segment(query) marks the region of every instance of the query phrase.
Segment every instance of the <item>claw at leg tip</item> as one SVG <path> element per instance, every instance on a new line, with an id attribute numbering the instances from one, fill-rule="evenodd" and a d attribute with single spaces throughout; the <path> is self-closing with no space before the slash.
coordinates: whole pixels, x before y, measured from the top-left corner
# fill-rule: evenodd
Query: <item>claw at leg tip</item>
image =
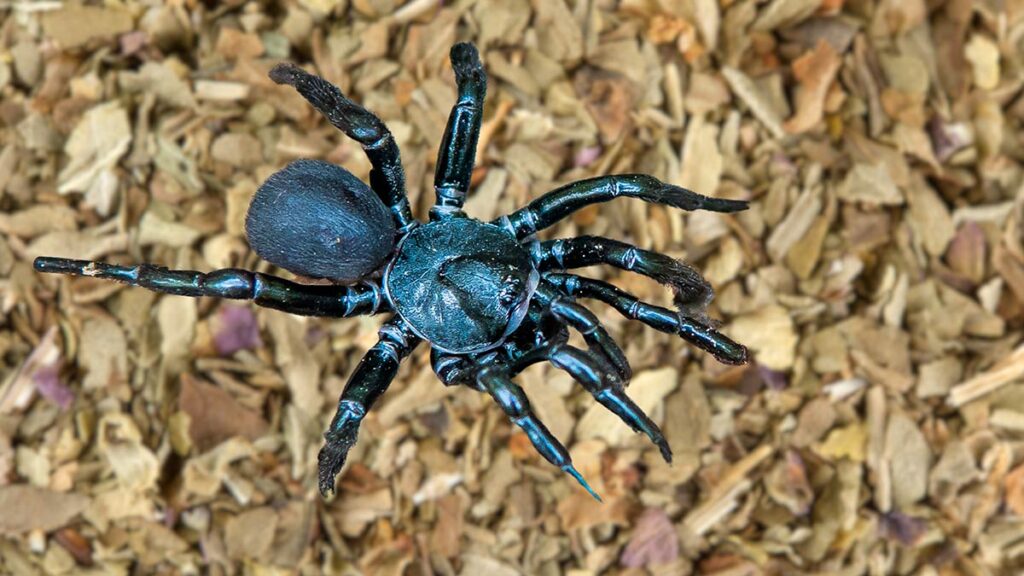
<path id="1" fill-rule="evenodd" d="M 567 464 L 562 470 L 574 477 L 579 484 L 596 500 L 601 503 L 603 503 L 602 499 L 590 486 L 578 471 L 570 464 Z"/>
<path id="2" fill-rule="evenodd" d="M 667 443 L 660 443 L 659 446 L 663 459 L 669 464 L 672 465 L 673 455 Z"/>

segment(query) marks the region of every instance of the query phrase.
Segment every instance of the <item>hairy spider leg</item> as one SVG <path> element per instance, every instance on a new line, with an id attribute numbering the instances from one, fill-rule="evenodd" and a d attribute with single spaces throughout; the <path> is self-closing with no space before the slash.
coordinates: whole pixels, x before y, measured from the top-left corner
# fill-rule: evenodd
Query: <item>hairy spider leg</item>
<path id="1" fill-rule="evenodd" d="M 300 315 L 335 317 L 346 317 L 371 314 L 390 310 L 390 306 L 383 297 L 381 288 L 371 280 L 352 286 L 320 285 L 304 285 L 266 274 L 237 269 L 221 269 L 206 273 L 188 270 L 172 270 L 148 264 L 127 267 L 98 262 L 46 257 L 38 257 L 34 262 L 35 269 L 40 272 L 92 277 L 112 280 L 166 294 L 194 297 L 213 297 L 250 300 L 258 305 Z"/>
<path id="2" fill-rule="evenodd" d="M 542 283 L 537 289 L 534 296 L 537 302 L 558 319 L 581 333 L 591 350 L 596 354 L 606 359 L 615 370 L 622 381 L 627 382 L 632 378 L 632 370 L 624 353 L 600 323 L 597 317 L 588 309 L 574 301 L 571 297 L 549 284 Z"/>
<path id="3" fill-rule="evenodd" d="M 457 100 L 451 111 L 438 154 L 434 182 L 436 202 L 431 211 L 431 219 L 439 219 L 460 212 L 469 188 L 480 130 L 487 83 L 487 77 L 482 65 L 476 48 L 470 43 L 458 43 L 451 48 L 450 57 L 457 84 Z"/>
<path id="4" fill-rule="evenodd" d="M 475 378 L 479 387 L 489 393 L 510 419 L 525 432 L 537 451 L 548 461 L 570 475 L 600 503 L 601 498 L 589 485 L 573 465 L 569 453 L 564 446 L 533 413 L 528 399 L 522 388 L 513 382 L 508 375 L 506 367 L 497 363 L 481 367 Z"/>
<path id="5" fill-rule="evenodd" d="M 415 226 L 416 222 L 411 213 L 406 193 L 405 177 L 398 146 L 388 128 L 376 115 L 347 98 L 338 87 L 318 76 L 311 74 L 291 63 L 277 64 L 268 74 L 275 83 L 292 86 L 333 125 L 362 146 L 371 164 L 370 185 L 393 214 L 398 230 L 403 233 Z"/>
<path id="6" fill-rule="evenodd" d="M 550 273 L 545 276 L 545 280 L 562 289 L 572 296 L 595 299 L 607 303 L 627 318 L 639 321 L 660 331 L 677 335 L 710 354 L 723 363 L 738 365 L 746 363 L 748 359 L 747 349 L 709 326 L 675 311 L 644 302 L 632 295 L 606 282 L 585 278 L 571 274 Z"/>
<path id="7" fill-rule="evenodd" d="M 597 401 L 618 417 L 635 431 L 645 433 L 659 449 L 665 461 L 671 463 L 672 453 L 666 438 L 660 429 L 625 393 L 620 382 L 609 373 L 609 368 L 602 359 L 587 352 L 563 343 L 557 343 L 538 347 L 522 355 L 510 365 L 511 375 L 517 374 L 533 363 L 547 361 L 557 368 L 566 372 L 582 385 Z"/>
<path id="8" fill-rule="evenodd" d="M 704 319 L 707 306 L 713 298 L 713 289 L 696 269 L 681 261 L 655 252 L 644 250 L 623 242 L 601 237 L 583 236 L 575 238 L 553 240 L 540 243 L 533 255 L 535 263 L 540 271 L 586 267 L 599 264 L 606 264 L 649 277 L 673 290 L 675 304 L 688 315 Z"/>
<path id="9" fill-rule="evenodd" d="M 620 197 L 636 198 L 651 203 L 667 205 L 689 211 L 704 210 L 719 212 L 735 212 L 744 210 L 749 206 L 746 201 L 711 198 L 683 188 L 664 183 L 648 175 L 634 174 L 626 174 L 599 177 L 574 182 L 551 191 L 511 214 L 491 222 L 506 227 L 519 239 L 526 238 L 566 217 L 572 213 L 594 203 L 604 202 Z"/>
<path id="10" fill-rule="evenodd" d="M 339 399 L 336 413 L 324 436 L 326 441 L 319 453 L 318 462 L 319 490 L 325 497 L 334 491 L 335 479 L 344 465 L 349 450 L 356 442 L 361 421 L 376 401 L 386 390 L 396 376 L 401 361 L 410 354 L 420 341 L 397 315 L 381 326 L 379 333 L 379 340 L 362 358 L 350 377 Z"/>

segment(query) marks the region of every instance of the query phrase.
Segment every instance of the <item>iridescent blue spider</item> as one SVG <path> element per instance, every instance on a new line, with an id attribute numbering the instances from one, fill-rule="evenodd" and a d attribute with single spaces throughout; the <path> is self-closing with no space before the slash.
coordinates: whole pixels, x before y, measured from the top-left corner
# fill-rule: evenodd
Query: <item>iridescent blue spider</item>
<path id="1" fill-rule="evenodd" d="M 280 64 L 269 73 L 275 82 L 292 86 L 338 129 L 361 144 L 372 165 L 369 186 L 338 166 L 315 160 L 298 160 L 270 177 L 257 191 L 247 215 L 246 230 L 250 246 L 265 260 L 301 276 L 332 280 L 334 285 L 309 285 L 235 268 L 202 272 L 170 270 L 147 264 L 131 267 L 46 257 L 34 261 L 38 271 L 106 278 L 169 294 L 245 299 L 294 314 L 339 317 L 386 312 L 392 316 L 381 327 L 379 341 L 358 364 L 344 389 L 319 458 L 319 491 L 330 494 L 366 413 L 394 379 L 401 361 L 423 340 L 431 346 L 433 368 L 444 385 L 464 385 L 489 394 L 548 461 L 570 474 L 597 498 L 572 463 L 568 452 L 535 415 L 524 393 L 511 379 L 529 365 L 544 360 L 572 375 L 597 400 L 635 430 L 647 434 L 669 462 L 672 454 L 661 431 L 623 392 L 632 372 L 624 355 L 593 314 L 575 298 L 595 298 L 660 331 L 678 335 L 727 364 L 746 363 L 747 350 L 709 326 L 703 313 L 714 292 L 695 269 L 674 259 L 607 238 L 584 237 L 537 242 L 535 234 L 589 204 L 628 197 L 687 210 L 738 211 L 747 208 L 746 202 L 711 198 L 637 174 L 600 177 L 572 183 L 540 197 L 522 209 L 489 223 L 467 217 L 462 210 L 474 163 L 487 80 L 475 47 L 465 43 L 454 46 L 450 54 L 459 92 L 439 152 L 435 176 L 436 201 L 427 224 L 411 217 L 398 147 L 386 126 L 373 114 L 348 99 L 334 85 L 291 64 Z M 603 263 L 650 277 L 674 289 L 677 311 L 651 305 L 607 283 L 558 271 Z M 567 345 L 568 326 L 583 334 L 587 350 Z"/>

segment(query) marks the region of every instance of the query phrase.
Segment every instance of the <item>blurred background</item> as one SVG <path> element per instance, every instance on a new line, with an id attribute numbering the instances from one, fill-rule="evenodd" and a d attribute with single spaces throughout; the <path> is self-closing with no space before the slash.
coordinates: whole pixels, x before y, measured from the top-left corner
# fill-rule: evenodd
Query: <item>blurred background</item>
<path id="1" fill-rule="evenodd" d="M 1022 198 L 1024 191 L 1024 2 L 1017 0 L 308 0 L 267 2 L 5 0 L 0 5 L 0 568 L 3 574 L 488 574 L 715 574 L 1011 574 L 1024 565 L 1024 399 Z M 708 313 L 755 354 L 750 366 L 727 367 L 676 339 L 593 306 L 634 365 L 630 395 L 663 427 L 676 455 L 672 467 L 561 372 L 537 365 L 519 378 L 542 419 L 570 448 L 577 467 L 606 501 L 598 505 L 569 478 L 543 461 L 486 396 L 438 383 L 420 346 L 367 419 L 332 500 L 316 494 L 316 454 L 346 377 L 375 338 L 381 318 L 337 320 L 298 317 L 237 302 L 164 296 L 95 279 L 42 276 L 31 270 L 32 257 L 50 255 L 201 270 L 240 267 L 290 276 L 260 261 L 246 244 L 243 223 L 249 200 L 262 181 L 294 158 L 325 158 L 367 180 L 369 165 L 361 149 L 323 120 L 293 91 L 266 78 L 274 63 L 289 60 L 325 77 L 384 119 L 400 144 L 415 215 L 427 216 L 436 150 L 456 91 L 447 50 L 463 39 L 477 43 L 489 74 L 488 97 L 468 213 L 491 220 L 570 180 L 636 171 L 713 196 L 752 200 L 751 210 L 737 214 L 685 213 L 626 199 L 590 207 L 544 236 L 605 235 L 683 259 L 701 269 L 718 293 Z M 644 278 L 596 267 L 588 271 L 657 304 L 670 304 L 668 291 Z"/>

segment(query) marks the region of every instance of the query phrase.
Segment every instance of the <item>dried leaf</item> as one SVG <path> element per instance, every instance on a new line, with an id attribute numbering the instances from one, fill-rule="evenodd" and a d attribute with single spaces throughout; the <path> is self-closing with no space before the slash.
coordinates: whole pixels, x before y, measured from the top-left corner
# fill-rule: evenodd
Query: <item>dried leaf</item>
<path id="1" fill-rule="evenodd" d="M 826 95 L 840 67 L 841 61 L 839 55 L 830 44 L 820 39 L 815 48 L 794 61 L 792 66 L 794 75 L 800 83 L 795 105 L 796 114 L 784 123 L 784 129 L 791 134 L 804 132 L 813 128 L 822 121 Z"/>
<path id="2" fill-rule="evenodd" d="M 898 412 L 890 415 L 886 435 L 886 443 L 892 478 L 896 479 L 892 487 L 893 503 L 900 508 L 908 508 L 926 495 L 928 486 L 928 476 L 932 461 L 931 451 L 925 438 L 914 422 L 904 414 Z"/>
<path id="3" fill-rule="evenodd" d="M 60 193 L 85 192 L 87 204 L 94 207 L 103 215 L 109 214 L 113 207 L 113 191 L 116 191 L 116 178 L 111 171 L 131 145 L 132 135 L 127 112 L 117 101 L 96 105 L 86 113 L 69 136 L 64 149 L 70 160 L 58 177 Z"/>
<path id="4" fill-rule="evenodd" d="M 756 361 L 774 370 L 785 370 L 791 367 L 794 361 L 797 338 L 792 320 L 786 310 L 780 306 L 768 306 L 753 313 L 735 318 L 729 326 L 727 332 L 741 339 L 747 347 L 753 351 Z"/>
<path id="5" fill-rule="evenodd" d="M 90 500 L 84 495 L 73 493 L 61 493 L 22 484 L 0 486 L 0 507 L 4 512 L 0 517 L 0 535 L 18 535 L 34 530 L 48 532 L 65 525 L 86 509 Z"/>
<path id="6" fill-rule="evenodd" d="M 633 530 L 632 536 L 622 553 L 619 563 L 628 568 L 636 568 L 668 564 L 676 560 L 679 555 L 679 541 L 671 521 L 667 514 L 662 509 L 654 508 L 647 508 L 637 521 Z"/>
<path id="7" fill-rule="evenodd" d="M 856 164 L 836 190 L 836 195 L 843 200 L 854 202 L 864 202 L 879 205 L 896 205 L 903 204 L 904 200 L 903 196 L 893 180 L 888 170 L 883 163 L 873 165 L 863 164 Z"/>
<path id="8" fill-rule="evenodd" d="M 181 379 L 181 389 L 179 399 L 179 408 L 189 416 L 189 435 L 200 451 L 204 451 L 233 436 L 241 436 L 250 440 L 255 440 L 267 432 L 268 425 L 259 414 L 246 408 L 221 388 L 198 380 L 184 373 Z"/>
<path id="9" fill-rule="evenodd" d="M 226 305 L 221 307 L 214 328 L 214 342 L 219 353 L 226 356 L 231 355 L 238 351 L 257 348 L 262 345 L 259 328 L 255 315 L 250 307 Z"/>
<path id="10" fill-rule="evenodd" d="M 241 513 L 229 518 L 225 526 L 225 533 L 224 538 L 229 558 L 238 560 L 247 559 L 268 560 L 278 522 L 278 516 L 273 509 L 266 507 L 247 509 Z"/>
<path id="11" fill-rule="evenodd" d="M 63 5 L 58 10 L 44 11 L 41 16 L 41 22 L 44 33 L 65 48 L 74 48 L 96 38 L 107 38 L 130 31 L 134 25 L 130 11 L 114 8 L 75 5 Z"/>

